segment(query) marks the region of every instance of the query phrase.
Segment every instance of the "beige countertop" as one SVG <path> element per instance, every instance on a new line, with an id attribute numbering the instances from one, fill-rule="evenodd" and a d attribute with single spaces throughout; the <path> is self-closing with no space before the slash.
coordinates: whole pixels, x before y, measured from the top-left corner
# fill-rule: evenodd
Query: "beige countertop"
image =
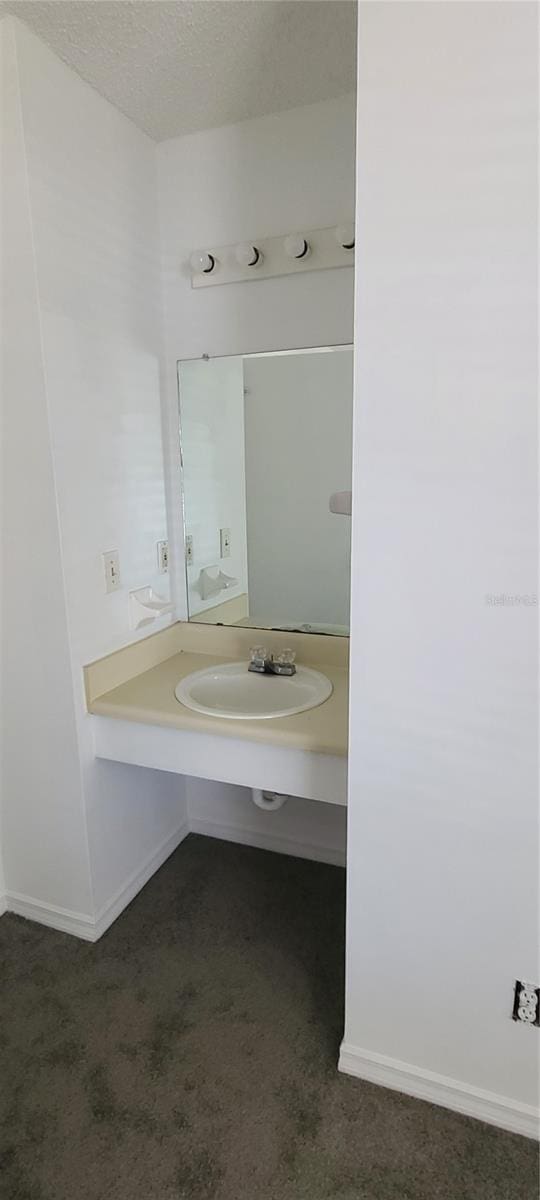
<path id="1" fill-rule="evenodd" d="M 171 727 L 196 733 L 207 733 L 331 755 L 346 755 L 348 732 L 348 672 L 346 666 L 329 661 L 307 663 L 325 674 L 333 683 L 333 693 L 321 706 L 288 717 L 254 720 L 232 720 L 203 715 L 186 708 L 175 698 L 175 688 L 179 681 L 192 672 L 216 664 L 238 661 L 243 655 L 226 656 L 182 650 L 99 695 L 88 695 L 88 711 L 94 714 L 145 724 Z"/>

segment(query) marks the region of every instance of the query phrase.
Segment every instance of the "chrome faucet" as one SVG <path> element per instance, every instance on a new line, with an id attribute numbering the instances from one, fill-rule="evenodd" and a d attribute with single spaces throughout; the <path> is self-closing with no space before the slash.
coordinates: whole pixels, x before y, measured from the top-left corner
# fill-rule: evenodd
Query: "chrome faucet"
<path id="1" fill-rule="evenodd" d="M 296 673 L 295 652 L 290 649 L 284 649 L 275 658 L 264 646 L 251 648 L 248 670 L 255 673 L 292 676 Z"/>

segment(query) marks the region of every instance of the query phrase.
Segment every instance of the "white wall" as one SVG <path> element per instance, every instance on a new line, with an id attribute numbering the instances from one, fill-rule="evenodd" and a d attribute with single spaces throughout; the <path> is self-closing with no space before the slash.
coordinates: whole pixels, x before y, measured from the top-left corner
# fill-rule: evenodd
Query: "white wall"
<path id="1" fill-rule="evenodd" d="M 23 25 L 18 25 L 19 65 L 56 479 L 62 536 L 63 561 L 74 653 L 85 661 L 135 639 L 128 620 L 128 590 L 149 584 L 168 592 L 168 577 L 158 574 L 156 542 L 167 537 L 159 385 L 160 317 L 154 144 L 43 46 Z M 110 596 L 105 591 L 101 553 L 112 548 L 119 549 L 122 588 Z"/>
<path id="2" fill-rule="evenodd" d="M 28 280 L 20 277 L 21 297 L 37 330 L 24 361 L 14 338 L 17 369 L 29 372 L 35 358 L 36 381 L 17 376 L 13 388 L 14 444 L 9 462 L 12 494 L 22 495 L 20 540 L 16 542 L 18 510 L 5 525 L 9 554 L 27 562 L 26 575 L 11 568 L 8 577 L 19 582 L 6 651 L 20 680 L 20 700 L 12 715 L 25 743 L 56 719 L 58 748 L 47 731 L 45 765 L 19 754 L 7 792 L 5 824 L 7 889 L 47 900 L 46 887 L 61 888 L 64 875 L 83 878 L 82 868 L 72 853 L 66 866 L 60 832 L 51 827 L 51 804 L 44 802 L 39 780 L 51 776 L 51 793 L 66 798 L 62 829 L 76 820 L 77 835 L 88 839 L 94 896 L 79 902 L 77 889 L 65 884 L 63 906 L 95 914 L 180 826 L 185 815 L 180 783 L 165 774 L 96 764 L 83 696 L 82 663 L 134 639 L 128 620 L 127 589 L 149 583 L 164 588 L 167 578 L 156 575 L 156 541 L 166 536 L 159 385 L 160 355 L 159 290 L 156 266 L 155 152 L 152 142 L 57 59 L 22 23 L 8 19 L 9 37 L 14 37 L 20 89 L 20 136 L 24 141 L 27 225 L 23 250 L 28 255 Z M 120 551 L 123 588 L 106 596 L 100 553 L 113 547 Z M 46 646 L 55 680 L 41 671 L 33 691 L 28 683 L 41 646 Z M 39 879 L 29 849 L 43 862 L 46 879 Z M 23 823 L 15 801 L 23 793 L 28 811 Z M 50 841 L 51 864 L 42 853 Z M 30 327 L 21 311 L 19 329 Z M 84 810 L 80 810 L 82 771 Z"/>
<path id="3" fill-rule="evenodd" d="M 176 433 L 176 361 L 208 354 L 212 356 L 352 341 L 353 271 L 346 268 L 192 291 L 187 263 L 193 249 L 293 231 L 301 227 L 318 228 L 352 218 L 354 206 L 354 152 L 355 100 L 350 96 L 164 142 L 157 147 L 163 281 L 164 288 L 167 415 L 168 424 L 167 459 L 171 512 L 180 511 L 179 460 Z M 169 535 L 174 559 L 178 616 L 187 615 L 183 571 L 183 541 L 180 528 L 171 524 Z"/>
<path id="4" fill-rule="evenodd" d="M 346 843 L 346 808 L 335 805 L 291 796 L 282 808 L 273 812 L 263 811 L 254 804 L 248 788 L 188 777 L 186 784 L 189 824 L 193 831 L 278 852 L 339 865 L 345 865 Z"/>
<path id="5" fill-rule="evenodd" d="M 247 592 L 247 555 L 243 360 L 238 356 L 232 356 L 209 361 L 195 360 L 181 364 L 179 381 L 181 413 L 183 476 L 186 533 L 192 537 L 193 561 L 187 568 L 190 617 Z M 216 567 L 238 582 L 206 600 L 201 597 L 200 570 Z M 230 529 L 230 555 L 221 560 L 220 531 L 223 527 Z"/>
<path id="6" fill-rule="evenodd" d="M 469 1106 L 482 1088 L 497 1095 L 519 1121 L 519 1104 L 537 1104 L 537 1033 L 510 1020 L 515 978 L 538 980 L 537 613 L 531 604 L 489 604 L 490 593 L 533 595 L 537 582 L 536 468 L 537 12 L 535 4 L 491 3 L 464 4 L 360 4 L 359 41 L 356 371 L 347 950 L 346 1048 L 355 1052 L 357 1073 L 371 1075 L 381 1054 L 400 1085 L 399 1065 L 410 1063 L 420 1076 L 400 1084 L 413 1092 L 431 1071 L 470 1087 Z"/>
<path id="7" fill-rule="evenodd" d="M 2 374 L 1 645 L 1 798 L 2 846 L 6 890 L 29 895 L 49 905 L 89 914 L 93 905 L 73 700 L 73 689 L 45 379 L 28 176 L 19 88 L 15 22 L 8 19 L 0 22 L 0 45 L 2 60 Z"/>
<path id="8" fill-rule="evenodd" d="M 352 349 L 327 353 L 257 357 L 244 361 L 246 456 L 246 496 L 250 616 L 265 623 L 318 622 L 349 628 L 351 518 L 329 513 L 330 493 L 351 488 L 352 402 Z"/>

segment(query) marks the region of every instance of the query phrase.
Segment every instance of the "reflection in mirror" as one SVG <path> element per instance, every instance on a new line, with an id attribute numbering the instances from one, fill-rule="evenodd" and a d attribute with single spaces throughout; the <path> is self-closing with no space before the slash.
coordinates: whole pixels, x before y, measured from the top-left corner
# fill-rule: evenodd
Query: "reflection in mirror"
<path id="1" fill-rule="evenodd" d="M 193 621 L 347 635 L 349 627 L 350 517 L 353 347 L 343 346 L 185 361 L 178 364 L 189 619 Z"/>

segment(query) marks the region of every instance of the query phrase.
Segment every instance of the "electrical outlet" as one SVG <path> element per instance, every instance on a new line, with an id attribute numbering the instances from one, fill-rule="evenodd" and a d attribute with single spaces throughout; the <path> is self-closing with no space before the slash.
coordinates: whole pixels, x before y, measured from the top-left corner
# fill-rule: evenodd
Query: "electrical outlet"
<path id="1" fill-rule="evenodd" d="M 105 579 L 105 587 L 106 593 L 110 593 L 119 589 L 121 585 L 119 554 L 118 550 L 112 550 L 107 552 L 103 553 L 102 557 Z"/>
<path id="2" fill-rule="evenodd" d="M 220 557 L 223 558 L 230 557 L 231 553 L 231 533 L 230 528 L 220 528 Z"/>
<path id="3" fill-rule="evenodd" d="M 169 555 L 168 540 L 157 541 L 157 548 L 158 570 L 162 573 L 167 573 L 169 564 Z"/>
<path id="4" fill-rule="evenodd" d="M 534 1026 L 540 1026 L 540 987 L 528 982 L 516 980 L 514 992 L 514 1004 L 512 1016 L 515 1021 Z"/>
<path id="5" fill-rule="evenodd" d="M 185 540 L 185 558 L 188 565 L 193 563 L 194 559 L 193 535 L 186 535 Z"/>

